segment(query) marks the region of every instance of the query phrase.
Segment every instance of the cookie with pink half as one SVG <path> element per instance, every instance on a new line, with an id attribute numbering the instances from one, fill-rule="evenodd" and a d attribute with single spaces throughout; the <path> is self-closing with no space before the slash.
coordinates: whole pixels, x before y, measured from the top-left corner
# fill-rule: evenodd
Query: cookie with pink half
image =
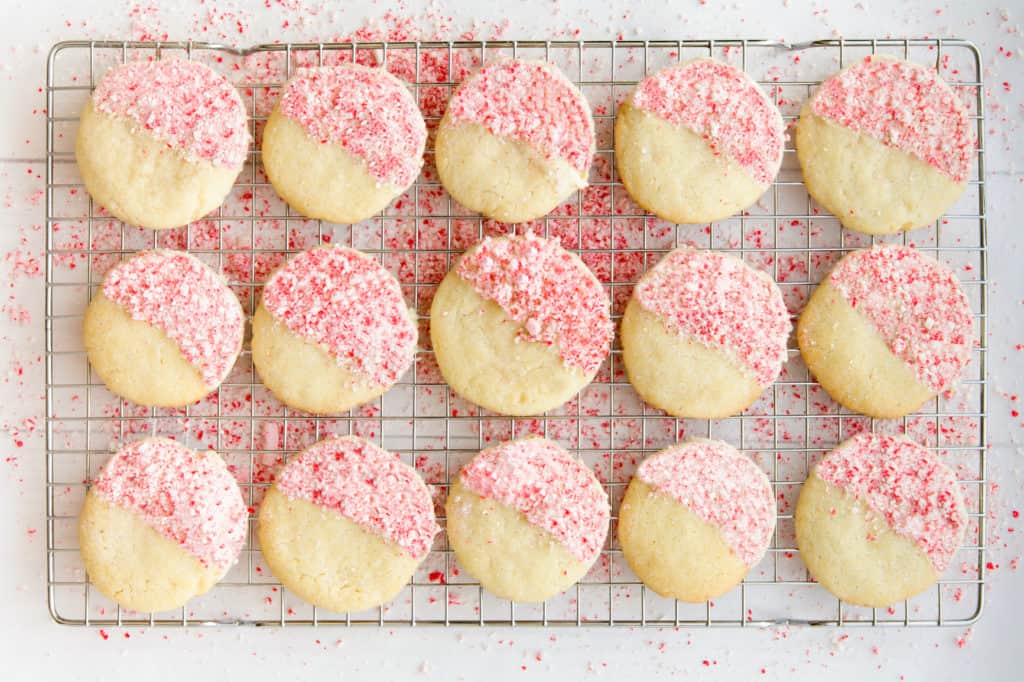
<path id="1" fill-rule="evenodd" d="M 824 81 L 802 110 L 796 131 L 796 147 L 807 190 L 818 203 L 835 215 L 846 228 L 869 234 L 888 234 L 923 226 L 937 220 L 965 192 L 976 151 L 976 126 L 959 95 L 932 68 L 885 55 L 870 55 Z"/>
<path id="2" fill-rule="evenodd" d="M 271 571 L 285 587 L 313 605 L 339 612 L 359 611 L 384 604 L 398 595 L 430 550 L 438 529 L 431 494 L 419 474 L 395 455 L 360 437 L 328 437 L 290 458 L 267 492 L 260 506 L 258 532 L 261 551 Z"/>
<path id="3" fill-rule="evenodd" d="M 699 58 L 668 67 L 642 80 L 619 108 L 615 125 L 615 156 L 619 177 L 636 203 L 663 219 L 676 223 L 704 223 L 728 217 L 754 204 L 772 183 L 783 161 L 784 127 L 780 113 L 766 92 L 739 68 L 708 58 Z"/>
<path id="4" fill-rule="evenodd" d="M 293 408 L 316 414 L 338 413 L 373 400 L 393 386 L 412 365 L 419 332 L 396 279 L 377 260 L 358 251 L 340 246 L 321 246 L 296 254 L 269 277 L 252 321 L 252 359 L 261 380 L 280 401 Z"/>
<path id="5" fill-rule="evenodd" d="M 180 251 L 155 250 L 141 252 L 111 267 L 86 309 L 83 321 L 83 341 L 91 368 L 112 393 L 141 405 L 179 407 L 193 403 L 215 390 L 227 377 L 242 349 L 245 329 L 245 314 L 237 298 L 223 278 L 194 256 Z"/>
<path id="6" fill-rule="evenodd" d="M 897 418 L 913 412 L 934 396 L 952 387 L 968 365 L 975 341 L 973 317 L 966 293 L 954 272 L 931 257 L 907 246 L 877 245 L 869 249 L 854 251 L 842 259 L 814 292 L 800 316 L 797 333 L 801 353 L 811 373 L 836 401 L 856 412 L 879 418 Z"/>
<path id="7" fill-rule="evenodd" d="M 337 223 L 355 223 L 377 214 L 412 185 L 420 172 L 427 135 L 425 123 L 413 95 L 405 84 L 386 70 L 354 64 L 300 68 L 284 86 L 279 103 L 269 117 L 262 137 L 262 161 L 268 177 L 276 190 L 290 205 L 305 216 Z"/>
<path id="8" fill-rule="evenodd" d="M 430 333 L 433 349 L 442 375 L 454 391 L 480 406 L 506 415 L 532 415 L 556 408 L 572 398 L 594 378 L 608 353 L 613 335 L 609 299 L 598 279 L 578 256 L 562 248 L 557 241 L 529 234 L 486 238 L 463 255 L 445 277 L 432 300 Z"/>
<path id="9" fill-rule="evenodd" d="M 167 438 L 148 438 L 128 444 L 109 459 L 89 489 L 79 519 L 80 550 L 91 583 L 99 591 L 126 609 L 149 612 L 170 610 L 183 606 L 190 598 L 206 593 L 224 576 L 236 561 L 247 537 L 247 510 L 238 485 L 220 457 L 212 451 L 196 452 Z"/>
<path id="10" fill-rule="evenodd" d="M 621 323 L 622 358 L 631 384 L 645 401 L 673 416 L 691 418 L 722 418 L 744 411 L 775 381 L 787 359 L 787 345 L 791 328 L 790 317 L 780 290 L 768 274 L 752 268 L 738 258 L 723 253 L 683 247 L 670 252 L 639 280 L 627 305 Z"/>
<path id="11" fill-rule="evenodd" d="M 536 436 L 502 443 L 481 452 L 464 466 L 452 484 L 445 504 L 448 540 L 460 566 L 479 581 L 485 590 L 512 601 L 541 602 L 579 582 L 599 556 L 607 535 L 610 514 L 607 494 L 591 470 L 556 443 Z"/>
<path id="12" fill-rule="evenodd" d="M 207 215 L 223 202 L 248 158 L 250 137 L 246 110 L 235 88 L 226 79 L 204 64 L 178 59 L 132 62 L 114 67 L 103 78 L 81 112 L 76 143 L 76 157 L 83 182 L 95 202 L 126 223 L 154 229 L 177 228 Z"/>
<path id="13" fill-rule="evenodd" d="M 624 556 L 631 568 L 646 585 L 662 596 L 689 602 L 702 602 L 719 596 L 734 588 L 763 557 L 770 543 L 775 528 L 776 512 L 773 492 L 767 476 L 753 461 L 722 441 L 699 439 L 671 446 L 647 458 L 641 463 L 626 492 L 619 512 L 617 532 Z"/>
<path id="14" fill-rule="evenodd" d="M 437 171 L 444 187 L 460 204 L 489 218 L 509 223 L 531 220 L 548 214 L 575 191 L 586 186 L 590 164 L 595 151 L 595 131 L 589 105 L 580 90 L 553 65 L 545 62 L 514 59 L 503 59 L 487 65 L 468 77 L 453 94 L 438 129 L 435 147 Z"/>
<path id="15" fill-rule="evenodd" d="M 803 484 L 795 514 L 796 539 L 800 554 L 814 579 L 839 598 L 854 605 L 881 608 L 912 597 L 932 586 L 950 565 L 965 536 L 968 523 L 967 509 L 954 472 L 929 450 L 905 437 L 866 433 L 848 439 L 820 461 Z"/>

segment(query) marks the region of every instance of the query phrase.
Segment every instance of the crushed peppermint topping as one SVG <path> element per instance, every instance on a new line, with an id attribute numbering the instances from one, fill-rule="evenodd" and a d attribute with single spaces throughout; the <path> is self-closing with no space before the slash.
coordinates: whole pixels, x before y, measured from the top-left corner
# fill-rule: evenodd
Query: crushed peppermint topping
<path id="1" fill-rule="evenodd" d="M 525 143 L 548 159 L 555 158 L 565 160 L 582 175 L 586 174 L 594 153 L 595 141 L 594 124 L 587 101 L 579 90 L 555 67 L 543 62 L 506 59 L 485 66 L 461 84 L 448 104 L 447 115 L 453 123 L 467 122 L 479 124 L 496 136 L 511 138 Z"/>
<path id="2" fill-rule="evenodd" d="M 864 432 L 847 440 L 830 453 L 817 465 L 815 472 L 820 479 L 852 495 L 885 520 L 894 532 L 911 540 L 927 554 L 935 571 L 940 574 L 947 568 L 961 541 L 967 524 L 967 515 L 955 475 L 930 451 L 906 438 Z"/>
<path id="3" fill-rule="evenodd" d="M 190 157 L 212 162 L 216 165 L 233 168 L 242 166 L 246 160 L 250 139 L 245 108 L 236 91 L 226 79 L 205 65 L 180 59 L 165 59 L 153 61 L 138 61 L 116 66 L 108 72 L 93 93 L 92 102 L 97 110 L 111 116 L 130 119 L 137 127 Z"/>
<path id="4" fill-rule="evenodd" d="M 416 559 L 428 553 L 439 528 L 435 521 L 432 498 L 426 486 L 415 470 L 405 464 L 396 456 L 359 437 L 349 436 L 329 438 L 316 443 L 289 460 L 276 479 L 275 487 L 289 499 L 302 499 L 338 513 L 363 528 L 402 548 L 409 555 Z"/>
<path id="5" fill-rule="evenodd" d="M 427 133 L 423 118 L 411 93 L 399 80 L 386 71 L 353 64 L 326 67 L 300 68 L 286 86 L 279 104 L 281 113 L 299 123 L 312 138 L 323 144 L 336 144 L 364 161 L 370 174 L 380 182 L 402 187 L 410 185 L 417 178 L 423 163 L 423 154 Z"/>
<path id="6" fill-rule="evenodd" d="M 582 563 L 592 562 L 600 551 L 607 534 L 610 515 L 608 497 L 598 480 L 586 465 L 552 441 L 537 436 L 505 442 L 482 451 L 461 470 L 459 477 L 463 485 L 482 498 L 495 500 L 523 514 L 531 525 L 549 534 Z"/>
<path id="7" fill-rule="evenodd" d="M 824 81 L 811 103 L 814 113 L 853 130 L 867 134 L 884 144 L 907 153 L 928 164 L 957 182 L 966 182 L 975 150 L 975 133 L 967 110 L 957 95 L 938 75 L 934 69 L 895 58 L 870 56 Z"/>
<path id="8" fill-rule="evenodd" d="M 525 235 L 487 238 L 461 258 L 457 266 L 457 275 L 470 284 L 479 295 L 498 304 L 512 320 L 522 323 L 521 339 L 557 347 L 564 363 L 588 373 L 597 371 L 607 354 L 614 331 L 608 298 L 598 281 L 582 262 L 561 247 L 557 239 L 546 239 L 530 233 Z"/>
<path id="9" fill-rule="evenodd" d="M 936 393 L 942 391 L 954 381 L 968 362 L 973 345 L 973 318 L 967 298 L 954 273 L 934 259 L 910 247 L 891 245 L 878 245 L 853 252 L 840 261 L 830 274 L 829 281 L 855 310 L 865 316 L 879 332 L 892 352 L 913 369 L 919 381 Z"/>
<path id="10" fill-rule="evenodd" d="M 739 68 L 711 59 L 697 59 L 663 69 L 641 81 L 637 86 L 629 101 L 632 106 L 654 114 L 675 126 L 682 126 L 701 136 L 716 155 L 724 154 L 750 172 L 758 183 L 767 185 L 772 182 L 781 165 L 784 143 L 784 125 L 780 114 L 766 93 Z"/>
<path id="11" fill-rule="evenodd" d="M 777 378 L 787 358 L 787 345 L 791 326 L 789 314 L 778 286 L 766 275 L 753 269 L 737 258 L 716 252 L 680 247 L 668 254 L 637 283 L 633 295 L 642 307 L 660 317 L 670 330 L 679 335 L 692 338 L 711 348 L 721 350 L 731 357 L 761 386 L 768 386 Z"/>
<path id="12" fill-rule="evenodd" d="M 399 283 L 377 261 L 349 248 L 338 246 L 323 246 L 304 251 L 292 258 L 270 278 L 263 291 L 262 304 L 271 315 L 298 336 L 324 347 L 341 365 L 379 386 L 392 385 L 412 364 L 418 333 L 406 307 Z"/>
<path id="13" fill-rule="evenodd" d="M 213 454 L 199 454 L 174 441 L 164 438 L 148 438 L 130 443 L 109 459 L 93 483 L 92 490 L 108 503 L 135 512 L 149 526 L 196 557 L 203 566 L 225 570 L 236 561 L 247 535 L 247 510 L 237 483 L 222 461 Z"/>
<path id="14" fill-rule="evenodd" d="M 775 526 L 776 511 L 772 489 L 766 475 L 749 459 L 724 442 L 709 440 L 694 440 L 669 447 L 645 459 L 637 469 L 637 477 L 658 492 L 666 494 L 687 508 L 703 521 L 719 529 L 725 542 L 746 566 L 753 566 L 761 560 L 770 542 Z"/>
<path id="15" fill-rule="evenodd" d="M 114 266 L 105 277 L 102 290 L 105 297 L 122 307 L 132 319 L 144 321 L 164 332 L 177 346 L 185 360 L 198 370 L 205 385 L 212 388 L 220 384 L 231 369 L 242 345 L 245 321 L 239 301 L 219 276 L 195 257 L 180 251 L 157 250 L 142 252 Z"/>

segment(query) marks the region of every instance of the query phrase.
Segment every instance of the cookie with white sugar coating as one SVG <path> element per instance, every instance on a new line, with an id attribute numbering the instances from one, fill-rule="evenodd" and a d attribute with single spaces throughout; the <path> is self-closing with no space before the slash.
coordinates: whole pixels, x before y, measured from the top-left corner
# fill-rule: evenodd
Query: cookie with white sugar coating
<path id="1" fill-rule="evenodd" d="M 868 234 L 890 234 L 934 223 L 965 192 L 976 147 L 975 125 L 959 95 L 942 80 L 933 68 L 885 55 L 870 55 L 824 81 L 803 107 L 796 128 L 796 148 L 805 184 L 810 195 L 849 229 Z"/>
<path id="2" fill-rule="evenodd" d="M 487 238 L 460 257 L 441 283 L 432 301 L 430 331 L 433 349 L 442 375 L 455 392 L 482 407 L 507 415 L 534 415 L 560 406 L 593 380 L 609 350 L 613 332 L 609 300 L 597 278 L 577 256 L 560 247 L 557 241 L 529 234 Z"/>
<path id="3" fill-rule="evenodd" d="M 415 470 L 395 456 L 361 437 L 327 437 L 288 460 L 260 505 L 258 532 L 261 551 L 272 572 L 285 587 L 316 606 L 338 612 L 354 612 L 385 604 L 397 595 L 429 552 L 437 531 L 430 491 Z"/>
<path id="4" fill-rule="evenodd" d="M 929 450 L 905 437 L 866 433 L 847 440 L 821 460 L 803 484 L 795 512 L 796 539 L 800 555 L 814 579 L 839 598 L 851 604 L 880 608 L 908 599 L 932 586 L 949 566 L 964 537 L 968 519 L 962 493 L 954 472 Z"/>
<path id="5" fill-rule="evenodd" d="M 377 214 L 412 185 L 421 170 L 427 133 L 425 123 L 413 96 L 405 84 L 386 70 L 353 64 L 298 69 L 284 87 L 280 100 L 268 119 L 262 140 L 262 160 L 269 179 L 277 192 L 294 208 L 305 216 L 336 223 L 355 223 Z"/>
<path id="6" fill-rule="evenodd" d="M 83 340 L 91 368 L 113 393 L 142 406 L 181 407 L 196 402 L 215 390 L 225 380 L 242 349 L 245 329 L 245 314 L 236 296 L 220 276 L 195 257 L 181 251 L 156 250 L 140 252 L 109 269 L 87 308 L 83 320 Z"/>
<path id="7" fill-rule="evenodd" d="M 701 602 L 715 598 L 733 589 L 764 556 L 775 528 L 776 512 L 773 492 L 767 476 L 753 461 L 722 441 L 695 439 L 666 448 L 646 458 L 640 465 L 627 490 L 619 511 L 617 530 L 625 559 L 640 579 L 661 596 L 689 602 Z"/>
<path id="8" fill-rule="evenodd" d="M 252 321 L 252 358 L 257 373 L 276 398 L 292 408 L 316 414 L 339 413 L 373 400 L 392 387 L 412 365 L 419 332 L 403 297 L 400 283 L 376 260 L 356 250 L 340 246 L 319 246 L 296 255 L 275 271 L 268 280 Z"/>
<path id="9" fill-rule="evenodd" d="M 452 484 L 445 506 L 448 538 L 459 565 L 480 582 L 484 589 L 502 598 L 526 602 L 543 601 L 570 587 L 582 578 L 599 556 L 607 535 L 610 514 L 607 495 L 591 469 L 553 442 L 537 436 L 506 442 L 482 451 L 463 467 Z"/>
<path id="10" fill-rule="evenodd" d="M 248 512 L 237 483 L 219 456 L 211 451 L 197 453 L 167 438 L 148 438 L 128 444 L 109 459 L 89 489 L 79 519 L 80 550 L 91 584 L 126 609 L 147 612 L 165 611 L 183 606 L 189 599 L 209 591 L 233 566 L 246 540 Z"/>
<path id="11" fill-rule="evenodd" d="M 842 259 L 815 290 L 798 320 L 797 338 L 803 358 L 814 377 L 837 402 L 854 411 L 877 418 L 898 418 L 914 411 L 937 394 L 951 387 L 968 364 L 974 343 L 973 316 L 965 292 L 953 272 L 929 256 L 907 246 L 879 245 L 852 252 Z"/>
<path id="12" fill-rule="evenodd" d="M 575 191 L 586 186 L 589 168 L 595 149 L 594 124 L 586 98 L 555 66 L 541 61 L 503 59 L 484 66 L 465 80 L 453 94 L 438 129 L 435 147 L 438 174 L 446 190 L 463 206 L 498 221 L 510 223 L 528 221 L 548 214 Z"/>
<path id="13" fill-rule="evenodd" d="M 135 61 L 116 66 L 106 73 L 81 112 L 76 143 L 76 158 L 86 189 L 98 205 L 128 224 L 155 229 L 177 228 L 207 215 L 223 202 L 247 160 L 250 140 L 246 110 L 237 92 L 227 80 L 204 64 L 174 58 L 151 61 Z"/>
<path id="14" fill-rule="evenodd" d="M 785 138 L 782 117 L 767 93 L 743 71 L 731 65 L 708 58 L 698 58 L 665 68 L 642 80 L 618 110 L 615 125 L 615 152 L 618 174 L 633 200 L 662 219 L 677 223 L 705 223 L 729 217 L 755 203 L 773 182 L 781 166 Z"/>
<path id="15" fill-rule="evenodd" d="M 645 401 L 673 416 L 691 418 L 724 418 L 746 410 L 779 375 L 787 358 L 790 317 L 778 285 L 766 274 L 727 254 L 683 247 L 670 252 L 639 280 L 627 305 L 621 323 L 622 357 L 630 383 Z"/>

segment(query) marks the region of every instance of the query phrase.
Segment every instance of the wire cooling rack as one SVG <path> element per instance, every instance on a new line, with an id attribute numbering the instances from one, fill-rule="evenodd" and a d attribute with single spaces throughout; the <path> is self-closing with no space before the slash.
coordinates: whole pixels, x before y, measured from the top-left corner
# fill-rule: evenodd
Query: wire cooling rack
<path id="1" fill-rule="evenodd" d="M 54 45 L 47 64 L 46 306 L 47 594 L 50 613 L 60 623 L 81 625 L 376 624 L 763 626 L 778 624 L 853 625 L 965 625 L 981 616 L 984 598 L 986 458 L 985 344 L 987 336 L 984 111 L 981 58 L 974 44 L 956 39 L 822 40 L 796 45 L 757 40 L 416 42 L 264 45 L 246 49 L 194 42 L 71 41 Z M 455 256 L 486 233 L 533 228 L 577 251 L 604 283 L 619 314 L 638 276 L 669 249 L 685 244 L 733 252 L 776 277 L 793 312 L 844 251 L 882 240 L 913 244 L 956 268 L 976 312 L 977 349 L 960 387 L 900 421 L 873 420 L 841 410 L 810 378 L 792 342 L 784 374 L 746 414 L 723 420 L 680 420 L 645 406 L 626 381 L 617 344 L 596 380 L 568 405 L 536 419 L 514 419 L 482 412 L 446 388 L 428 346 L 418 350 L 414 369 L 374 405 L 323 419 L 288 410 L 270 396 L 253 373 L 248 347 L 219 393 L 182 410 L 141 408 L 113 397 L 88 369 L 80 334 L 81 314 L 107 267 L 137 250 L 156 247 L 185 248 L 222 272 L 250 312 L 265 276 L 288 255 L 320 242 L 343 243 L 373 254 L 400 279 L 409 304 L 418 312 L 425 347 L 430 297 Z M 398 453 L 433 485 L 441 502 L 448 477 L 485 444 L 538 432 L 556 440 L 591 464 L 610 492 L 614 512 L 638 460 L 682 437 L 705 436 L 727 439 L 752 456 L 770 476 L 779 503 L 778 526 L 769 551 L 739 588 L 712 602 L 692 606 L 660 598 L 639 582 L 622 559 L 613 528 L 601 558 L 580 584 L 542 605 L 516 604 L 490 596 L 457 566 L 443 535 L 401 596 L 382 608 L 345 615 L 316 610 L 281 588 L 262 561 L 251 517 L 249 538 L 239 562 L 214 590 L 171 613 L 125 612 L 90 587 L 77 548 L 77 515 L 91 477 L 120 443 L 147 435 L 170 435 L 195 448 L 216 447 L 236 474 L 252 512 L 282 459 L 329 433 L 358 433 Z M 978 127 L 978 168 L 963 199 L 935 225 L 893 237 L 872 239 L 841 230 L 837 220 L 817 207 L 804 191 L 792 144 L 787 145 L 783 170 L 760 202 L 743 215 L 711 225 L 676 226 L 654 219 L 633 205 L 615 177 L 612 136 L 615 107 L 643 75 L 681 59 L 710 55 L 740 65 L 773 95 L 789 124 L 816 85 L 838 68 L 875 51 L 933 64 L 964 98 Z M 542 220 L 512 228 L 485 221 L 454 203 L 439 186 L 429 144 L 425 170 L 413 188 L 379 216 L 354 226 L 329 225 L 293 214 L 276 196 L 261 170 L 258 144 L 262 125 L 288 75 L 298 66 L 353 61 L 382 65 L 409 82 L 433 132 L 452 88 L 472 68 L 499 55 L 544 58 L 560 66 L 583 90 L 594 109 L 599 144 L 588 187 Z M 236 83 L 250 113 L 254 139 L 250 158 L 231 195 L 217 213 L 179 230 L 156 232 L 122 225 L 90 202 L 79 177 L 72 150 L 80 108 L 106 70 L 123 61 L 174 56 L 205 62 Z M 936 450 L 956 468 L 969 500 L 971 527 L 964 545 L 936 589 L 888 609 L 862 609 L 838 602 L 810 579 L 795 547 L 792 514 L 799 486 L 816 460 L 843 439 L 865 429 L 905 432 Z"/>

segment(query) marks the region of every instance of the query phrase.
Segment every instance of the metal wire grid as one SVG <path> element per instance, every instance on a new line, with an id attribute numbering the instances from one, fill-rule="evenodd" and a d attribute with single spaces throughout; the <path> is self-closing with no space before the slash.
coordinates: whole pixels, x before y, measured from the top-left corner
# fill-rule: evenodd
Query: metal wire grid
<path id="1" fill-rule="evenodd" d="M 47 592 L 50 613 L 56 622 L 75 625 L 372 624 L 763 626 L 779 624 L 848 625 L 965 625 L 980 617 L 984 603 L 987 285 L 985 201 L 984 100 L 980 55 L 974 44 L 958 39 L 823 40 L 796 45 L 760 40 L 427 42 L 263 45 L 245 49 L 195 42 L 69 41 L 53 46 L 47 64 L 46 310 Z M 561 64 L 593 101 L 595 91 L 610 94 L 609 106 L 595 109 L 599 132 L 598 156 L 614 166 L 610 132 L 615 98 L 663 62 L 704 54 L 727 58 L 747 70 L 776 60 L 801 78 L 752 73 L 779 101 L 794 91 L 802 101 L 824 76 L 862 54 L 886 51 L 935 63 L 954 86 L 970 89 L 979 142 L 977 171 L 964 201 L 935 226 L 893 238 L 959 264 L 974 275 L 963 281 L 975 310 L 979 344 L 959 400 L 936 399 L 918 414 L 892 422 L 870 420 L 818 402 L 824 399 L 791 347 L 787 370 L 758 405 L 743 415 L 726 420 L 698 421 L 669 418 L 638 401 L 622 374 L 620 349 L 612 348 L 609 364 L 580 400 L 533 421 L 473 412 L 430 372 L 431 351 L 418 350 L 414 370 L 377 404 L 375 415 L 357 411 L 327 419 L 256 406 L 262 389 L 252 372 L 247 346 L 211 410 L 198 406 L 178 411 L 143 409 L 114 399 L 89 371 L 77 331 L 86 302 L 101 279 L 93 264 L 161 245 L 171 236 L 116 224 L 88 201 L 65 213 L 69 195 L 86 198 L 69 145 L 79 107 L 100 78 L 101 63 L 178 53 L 189 59 L 266 57 L 282 61 L 279 79 L 238 84 L 257 127 L 257 93 L 275 92 L 296 64 L 367 56 L 387 66 L 398 54 L 414 58 L 413 91 L 453 87 L 457 55 L 472 54 L 476 64 L 496 54 L 542 57 Z M 723 437 L 770 464 L 764 465 L 780 498 L 792 501 L 813 460 L 859 428 L 925 430 L 932 444 L 959 462 L 975 526 L 957 557 L 962 571 L 951 570 L 934 590 L 889 610 L 855 608 L 833 599 L 809 579 L 792 541 L 792 507 L 780 507 L 779 526 L 765 559 L 736 590 L 711 604 L 689 605 L 662 599 L 644 587 L 625 566 L 612 531 L 601 561 L 577 587 L 543 605 L 514 604 L 490 596 L 457 569 L 443 536 L 407 588 L 392 604 L 361 614 L 332 614 L 301 603 L 277 584 L 262 565 L 252 529 L 240 562 L 213 591 L 174 613 L 127 613 L 92 589 L 81 566 L 74 527 L 88 480 L 116 444 L 137 434 L 173 432 L 195 446 L 195 422 L 215 429 L 215 447 L 243 473 L 242 491 L 252 506 L 267 483 L 256 474 L 260 460 L 289 454 L 329 432 L 350 433 L 376 429 L 375 439 L 416 465 L 435 464 L 433 483 L 442 485 L 492 432 L 514 437 L 532 431 L 560 440 L 603 473 L 616 510 L 632 464 L 684 434 Z M 546 217 L 532 228 L 569 239 L 590 264 L 611 262 L 607 285 L 613 295 L 625 293 L 636 278 L 616 276 L 617 259 L 639 258 L 644 266 L 683 242 L 730 251 L 749 259 L 764 258 L 781 285 L 808 292 L 834 256 L 874 241 L 843 232 L 834 218 L 817 210 L 804 191 L 789 146 L 784 169 L 764 198 L 770 209 L 708 226 L 665 226 L 634 208 L 617 208 L 624 191 L 612 176 L 592 178 L 591 187 L 608 188 L 607 210 L 586 212 L 581 192 L 566 215 Z M 413 214 L 384 214 L 360 227 L 346 228 L 305 220 L 284 207 L 279 215 L 218 209 L 215 244 L 194 245 L 195 224 L 177 232 L 189 249 L 215 266 L 225 265 L 225 230 L 241 222 L 251 233 L 249 276 L 229 281 L 250 306 L 258 293 L 257 258 L 264 253 L 294 253 L 306 245 L 293 243 L 296 234 L 348 243 L 391 264 L 412 261 L 412 280 L 402 285 L 426 321 L 423 299 L 438 281 L 421 278 L 421 258 L 442 256 L 446 267 L 465 245 L 454 235 L 468 224 L 477 239 L 494 226 L 464 212 L 445 195 L 439 205 L 425 211 L 420 196 L 440 189 L 435 177 L 425 172 L 410 191 Z M 259 153 L 254 141 L 250 161 L 237 183 L 242 192 L 273 192 L 258 171 Z M 284 247 L 267 248 L 256 238 L 271 220 L 284 223 Z M 445 78 L 422 81 L 421 66 L 428 55 L 446 65 Z M 396 246 L 384 238 L 397 224 L 413 224 L 412 242 Z M 421 242 L 421 226 L 443 227 L 442 245 Z M 268 426 L 284 434 L 279 448 L 257 440 Z M 225 408 L 224 393 L 247 392 L 241 410 Z M 751 234 L 770 226 L 771 244 L 749 244 Z M 799 222 L 798 243 L 785 243 L 780 231 Z M 596 226 L 611 238 L 588 246 L 585 239 Z M 949 430 L 968 423 L 966 438 L 946 439 Z M 599 441 L 584 442 L 597 423 L 604 432 Z M 241 424 L 241 436 L 226 442 L 225 431 Z M 950 69 L 950 56 L 963 60 L 961 70 Z M 797 275 L 779 278 L 795 262 Z"/>

